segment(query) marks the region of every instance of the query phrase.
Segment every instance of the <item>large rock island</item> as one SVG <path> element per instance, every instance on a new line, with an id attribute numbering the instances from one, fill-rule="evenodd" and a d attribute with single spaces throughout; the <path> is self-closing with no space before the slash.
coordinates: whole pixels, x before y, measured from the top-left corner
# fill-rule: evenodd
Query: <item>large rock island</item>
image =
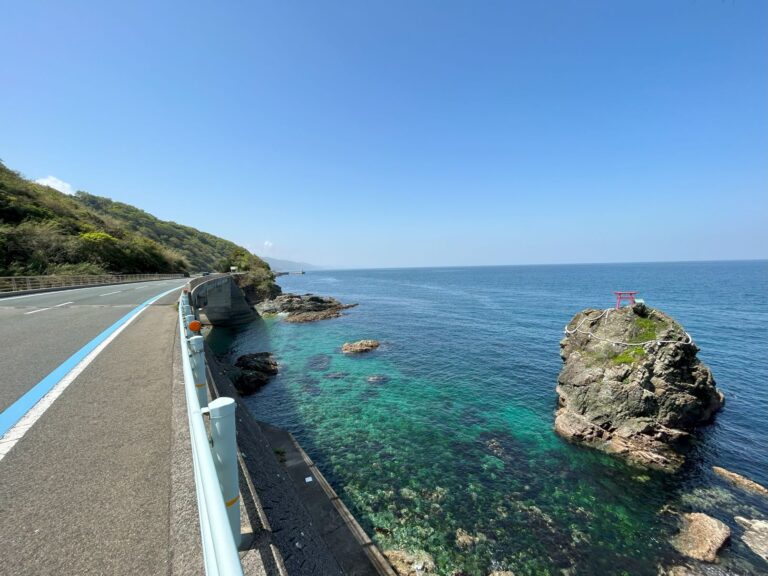
<path id="1" fill-rule="evenodd" d="M 695 427 L 707 423 L 724 404 L 724 396 L 717 390 L 710 369 L 697 358 L 698 348 L 680 325 L 667 315 L 639 303 L 616 310 L 587 309 L 577 314 L 566 327 L 566 335 L 560 344 L 564 365 L 558 379 L 559 408 L 556 415 L 555 431 L 569 440 L 622 456 L 631 464 L 674 472 L 685 461 L 679 446 Z"/>

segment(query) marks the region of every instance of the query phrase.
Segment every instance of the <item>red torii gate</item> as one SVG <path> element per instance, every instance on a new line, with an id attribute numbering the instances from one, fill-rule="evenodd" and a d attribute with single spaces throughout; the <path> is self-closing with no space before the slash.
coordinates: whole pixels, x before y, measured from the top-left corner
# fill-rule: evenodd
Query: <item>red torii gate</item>
<path id="1" fill-rule="evenodd" d="M 635 295 L 639 292 L 635 291 L 614 291 L 616 298 L 616 304 L 615 308 L 620 310 L 621 306 L 621 302 L 626 299 L 630 305 L 634 305 L 636 302 Z"/>

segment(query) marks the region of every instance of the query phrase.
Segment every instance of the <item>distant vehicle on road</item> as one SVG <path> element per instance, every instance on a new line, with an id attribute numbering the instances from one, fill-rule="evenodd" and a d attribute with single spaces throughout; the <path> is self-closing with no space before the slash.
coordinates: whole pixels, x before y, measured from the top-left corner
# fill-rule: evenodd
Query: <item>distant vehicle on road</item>
<path id="1" fill-rule="evenodd" d="M 201 271 L 201 276 L 206 276 L 210 275 L 210 272 L 208 271 L 203 271 L 202 273 Z"/>

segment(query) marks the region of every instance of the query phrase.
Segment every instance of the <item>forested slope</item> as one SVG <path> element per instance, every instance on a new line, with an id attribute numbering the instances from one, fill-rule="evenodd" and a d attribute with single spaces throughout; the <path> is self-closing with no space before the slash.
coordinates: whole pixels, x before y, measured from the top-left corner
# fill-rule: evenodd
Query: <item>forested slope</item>
<path id="1" fill-rule="evenodd" d="M 161 220 L 135 207 L 82 192 L 70 196 L 27 180 L 0 162 L 0 275 L 77 274 L 106 273 L 156 273 L 193 272 L 203 270 L 224 270 L 235 264 L 242 270 L 251 270 L 269 273 L 269 266 L 259 258 L 231 242 L 187 226 Z"/>

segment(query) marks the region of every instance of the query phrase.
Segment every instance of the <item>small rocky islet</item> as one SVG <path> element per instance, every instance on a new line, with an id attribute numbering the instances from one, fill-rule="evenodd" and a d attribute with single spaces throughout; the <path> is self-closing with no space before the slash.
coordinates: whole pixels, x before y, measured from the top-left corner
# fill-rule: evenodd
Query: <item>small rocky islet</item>
<path id="1" fill-rule="evenodd" d="M 708 423 L 725 402 L 724 395 L 717 389 L 710 369 L 696 357 L 699 349 L 680 325 L 663 312 L 638 304 L 614 310 L 587 309 L 577 314 L 566 327 L 566 335 L 560 344 L 563 367 L 558 378 L 557 390 L 559 405 L 555 420 L 555 431 L 568 440 L 621 456 L 631 464 L 671 472 L 678 470 L 685 460 L 682 448 L 694 428 Z"/>
<path id="2" fill-rule="evenodd" d="M 695 428 L 708 424 L 725 404 L 724 394 L 717 388 L 710 369 L 696 357 L 699 349 L 681 325 L 661 311 L 637 304 L 613 310 L 586 309 L 575 315 L 566 327 L 560 354 L 564 364 L 557 382 L 558 406 L 553 429 L 566 440 L 622 457 L 629 465 L 671 473 L 678 472 L 685 461 L 686 446 Z M 682 556 L 703 563 L 717 562 L 719 552 L 731 538 L 731 529 L 723 521 L 701 512 L 681 512 L 668 508 L 661 511 L 677 515 L 679 531 L 669 542 Z M 768 561 L 768 521 L 735 516 L 734 523 L 743 529 L 742 542 L 756 554 Z M 715 466 L 712 471 L 735 487 L 767 497 L 768 489 L 734 472 Z M 700 566 L 685 565 L 661 570 L 662 574 L 682 576 L 706 573 Z"/>
<path id="3" fill-rule="evenodd" d="M 377 349 L 380 345 L 379 341 L 371 339 L 364 339 L 354 342 L 347 342 L 342 345 L 341 350 L 343 354 L 359 354 L 371 351 Z"/>
<path id="4" fill-rule="evenodd" d="M 261 301 L 255 307 L 257 312 L 261 315 L 272 315 L 285 314 L 284 321 L 292 323 L 304 323 L 341 317 L 343 310 L 357 306 L 357 304 L 344 304 L 332 297 L 309 294 L 300 295 L 288 293 L 280 295 L 272 299 Z"/>

